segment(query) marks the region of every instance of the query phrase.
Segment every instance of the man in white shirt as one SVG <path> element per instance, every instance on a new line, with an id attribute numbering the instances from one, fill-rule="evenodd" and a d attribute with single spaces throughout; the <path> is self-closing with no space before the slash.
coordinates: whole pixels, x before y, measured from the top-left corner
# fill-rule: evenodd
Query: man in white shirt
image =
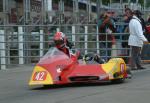
<path id="1" fill-rule="evenodd" d="M 136 13 L 134 10 L 133 15 L 133 16 L 129 23 L 129 31 L 130 35 L 128 41 L 128 45 L 131 46 L 132 51 L 131 52 L 131 70 L 140 69 L 145 69 L 145 68 L 141 66 L 141 56 L 140 58 L 141 53 L 141 49 L 143 45 L 144 41 L 145 43 L 148 42 L 144 35 L 143 36 L 143 32 L 141 22 L 139 18 L 138 17 L 137 11 Z"/>

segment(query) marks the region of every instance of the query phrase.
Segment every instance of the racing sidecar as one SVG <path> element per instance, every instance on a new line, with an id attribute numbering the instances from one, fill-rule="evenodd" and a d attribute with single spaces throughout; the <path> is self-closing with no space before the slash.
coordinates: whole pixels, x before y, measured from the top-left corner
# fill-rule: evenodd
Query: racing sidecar
<path id="1" fill-rule="evenodd" d="M 119 82 L 123 82 L 128 76 L 126 64 L 122 58 L 115 58 L 111 59 L 107 62 L 103 64 L 94 63 L 89 63 L 83 60 L 78 60 L 78 55 L 74 56 L 74 58 L 71 58 L 69 57 L 64 53 L 60 51 L 56 48 L 55 47 L 51 47 L 48 52 L 44 55 L 36 65 L 33 70 L 29 83 L 30 87 L 32 85 L 45 85 L 64 84 L 70 83 L 89 82 L 97 82 L 106 81 Z"/>

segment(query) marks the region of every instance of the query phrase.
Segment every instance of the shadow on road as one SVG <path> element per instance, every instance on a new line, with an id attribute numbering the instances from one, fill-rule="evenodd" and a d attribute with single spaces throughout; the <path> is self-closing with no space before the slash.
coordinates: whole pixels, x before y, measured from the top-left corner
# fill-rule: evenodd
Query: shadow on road
<path id="1" fill-rule="evenodd" d="M 40 86 L 36 87 L 38 86 L 34 87 L 34 86 L 30 89 L 33 90 L 50 90 L 64 88 L 73 88 L 86 87 L 91 87 L 95 86 L 93 87 L 98 86 L 103 86 L 116 85 L 121 85 L 125 83 L 126 83 L 130 82 L 128 80 L 123 83 L 112 83 L 107 81 L 107 82 L 93 83 L 73 83 L 69 84 L 57 85 L 46 85 Z"/>

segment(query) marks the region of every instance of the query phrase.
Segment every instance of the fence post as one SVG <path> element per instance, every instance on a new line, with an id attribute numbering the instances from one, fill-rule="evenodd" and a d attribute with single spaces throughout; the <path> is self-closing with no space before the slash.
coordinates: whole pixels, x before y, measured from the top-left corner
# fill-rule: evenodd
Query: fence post
<path id="1" fill-rule="evenodd" d="M 85 34 L 84 38 L 85 42 L 85 54 L 87 54 L 87 52 L 88 44 L 87 46 L 88 38 L 87 34 L 88 32 L 88 28 L 89 27 L 85 26 Z"/>
<path id="2" fill-rule="evenodd" d="M 47 7 L 48 12 L 51 12 L 52 10 L 52 0 L 47 0 L 46 4 L 45 4 Z M 49 16 L 49 21 L 52 22 L 52 16 L 51 15 L 47 15 Z"/>
<path id="3" fill-rule="evenodd" d="M 60 28 L 56 28 L 56 31 L 59 32 L 60 32 Z"/>
<path id="4" fill-rule="evenodd" d="M 72 41 L 75 45 L 75 26 L 72 26 Z"/>
<path id="5" fill-rule="evenodd" d="M 43 37 L 44 33 L 43 35 L 43 30 L 40 30 L 40 57 L 44 56 L 43 55 L 43 51 L 44 47 L 43 49 L 43 44 L 44 38 Z"/>
<path id="6" fill-rule="evenodd" d="M 5 43 L 5 35 L 4 37 L 5 33 L 4 35 L 4 30 L 0 30 L 0 47 L 1 51 L 0 49 L 1 61 L 0 59 L 1 65 L 1 69 L 4 70 L 6 69 L 6 50 L 5 46 L 6 48 Z"/>
<path id="7" fill-rule="evenodd" d="M 97 25 L 96 28 L 96 44 L 97 54 L 100 54 L 99 47 L 99 30 Z"/>
<path id="8" fill-rule="evenodd" d="M 23 27 L 18 27 L 18 41 L 19 45 L 18 43 L 19 47 L 19 64 L 24 64 L 24 50 L 23 52 L 24 47 L 24 43 L 22 42 L 24 42 L 23 37 Z"/>

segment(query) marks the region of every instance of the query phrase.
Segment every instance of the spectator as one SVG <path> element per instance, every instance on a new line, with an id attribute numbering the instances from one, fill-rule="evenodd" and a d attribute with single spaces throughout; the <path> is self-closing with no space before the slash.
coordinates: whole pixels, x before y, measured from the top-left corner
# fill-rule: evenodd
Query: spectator
<path id="1" fill-rule="evenodd" d="M 124 33 L 128 33 L 129 31 L 129 26 L 128 25 L 130 21 L 132 18 L 133 13 L 131 9 L 130 8 L 126 8 L 125 10 L 125 14 L 123 16 L 123 21 L 125 24 L 123 27 L 122 33 L 123 32 Z M 128 41 L 129 35 L 127 34 L 123 34 L 122 37 L 122 41 L 123 39 L 122 43 L 122 47 L 125 48 L 129 48 Z M 123 53 L 122 55 L 127 56 L 129 56 L 130 52 L 129 49 L 125 49 L 124 48 Z M 129 61 L 127 57 L 124 58 L 125 62 L 128 62 Z"/>
<path id="2" fill-rule="evenodd" d="M 127 18 L 126 22 L 129 23 L 132 18 L 133 14 L 132 10 L 130 8 L 126 8 L 125 10 L 125 14 L 127 17 Z"/>
<path id="3" fill-rule="evenodd" d="M 142 17 L 143 14 L 138 10 L 135 10 L 134 12 L 140 20 L 140 22 L 142 26 L 144 36 L 146 37 L 149 42 L 150 42 L 150 39 L 149 30 L 146 25 L 145 21 Z"/>
<path id="4" fill-rule="evenodd" d="M 146 31 L 147 35 L 149 35 L 149 39 L 148 40 L 150 43 L 150 14 L 147 19 L 146 26 L 147 33 Z"/>
<path id="5" fill-rule="evenodd" d="M 129 16 L 125 15 L 124 14 L 123 21 L 125 24 L 122 31 L 124 33 L 128 33 L 129 31 L 128 25 L 129 21 L 128 22 L 128 17 Z M 128 35 L 124 34 L 122 37 L 122 40 L 124 40 L 122 43 L 122 47 L 124 48 L 128 47 L 128 42 L 125 41 L 128 39 Z"/>
<path id="6" fill-rule="evenodd" d="M 141 66 L 141 60 L 140 62 L 141 58 L 140 55 L 141 49 L 143 45 L 143 42 L 147 42 L 147 40 L 143 34 L 142 26 L 140 22 L 141 22 L 140 18 L 138 18 L 138 16 L 139 14 L 134 11 L 133 16 L 129 23 L 129 31 L 130 35 L 128 41 L 128 45 L 131 46 L 131 65 L 130 65 L 132 70 L 141 69 L 145 69 L 145 68 Z"/>
<path id="7" fill-rule="evenodd" d="M 125 14 L 123 20 L 124 18 L 124 23 L 128 24 L 132 18 L 133 14 L 132 10 L 130 8 L 126 8 L 125 10 Z M 129 28 L 128 25 L 125 25 L 123 31 L 125 32 L 129 32 Z"/>
<path id="8" fill-rule="evenodd" d="M 147 23 L 150 24 L 150 14 L 147 19 Z"/>
<path id="9" fill-rule="evenodd" d="M 102 14 L 100 17 L 99 22 L 98 20 L 99 33 L 104 33 L 99 35 L 99 40 L 103 42 L 99 45 L 101 46 L 101 45 L 105 48 L 112 48 L 112 43 L 113 45 L 115 41 L 115 37 L 112 33 L 116 31 L 116 28 L 115 28 L 113 19 L 111 18 L 109 13 L 105 12 L 107 13 Z M 107 50 L 107 54 L 104 56 L 111 56 L 111 51 L 109 50 Z"/>
<path id="10" fill-rule="evenodd" d="M 3 23 L 3 21 L 1 17 L 0 19 L 0 25 L 4 24 Z"/>

